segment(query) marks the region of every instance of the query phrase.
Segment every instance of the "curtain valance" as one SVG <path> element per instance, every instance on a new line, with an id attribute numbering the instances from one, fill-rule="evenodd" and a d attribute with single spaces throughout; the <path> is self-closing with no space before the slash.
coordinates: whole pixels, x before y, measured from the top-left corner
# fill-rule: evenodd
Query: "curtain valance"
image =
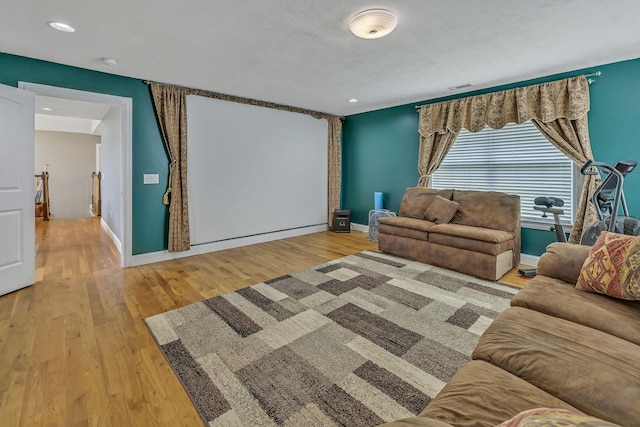
<path id="1" fill-rule="evenodd" d="M 419 131 L 422 137 L 427 137 L 435 133 L 445 134 L 449 131 L 456 133 L 465 128 L 472 132 L 477 132 L 488 126 L 499 129 L 511 122 L 520 124 L 532 119 L 547 123 L 560 118 L 575 120 L 586 115 L 589 109 L 589 93 L 587 79 L 583 76 L 572 78 L 458 99 L 420 106 Z"/>

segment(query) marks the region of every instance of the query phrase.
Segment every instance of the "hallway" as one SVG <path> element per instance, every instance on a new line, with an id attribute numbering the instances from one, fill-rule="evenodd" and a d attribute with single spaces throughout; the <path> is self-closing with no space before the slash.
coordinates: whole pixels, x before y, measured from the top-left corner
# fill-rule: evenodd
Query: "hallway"
<path id="1" fill-rule="evenodd" d="M 120 267 L 120 255 L 112 241 L 101 227 L 99 218 L 88 217 L 76 219 L 53 219 L 45 222 L 36 217 L 36 283 L 43 280 L 63 277 L 68 278 L 82 274 L 107 270 Z"/>

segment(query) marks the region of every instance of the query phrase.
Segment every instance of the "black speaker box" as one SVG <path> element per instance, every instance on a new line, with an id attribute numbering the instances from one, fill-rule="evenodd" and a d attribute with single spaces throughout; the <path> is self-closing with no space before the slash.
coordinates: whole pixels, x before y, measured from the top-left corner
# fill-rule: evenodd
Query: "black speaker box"
<path id="1" fill-rule="evenodd" d="M 333 214 L 333 231 L 339 233 L 350 233 L 350 210 L 336 210 Z"/>

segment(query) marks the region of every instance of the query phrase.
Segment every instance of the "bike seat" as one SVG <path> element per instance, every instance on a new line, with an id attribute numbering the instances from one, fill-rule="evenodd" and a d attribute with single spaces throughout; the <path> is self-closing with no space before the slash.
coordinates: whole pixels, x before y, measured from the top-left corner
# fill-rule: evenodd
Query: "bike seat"
<path id="1" fill-rule="evenodd" d="M 545 206 L 548 208 L 550 208 L 554 206 L 560 207 L 564 205 L 564 201 L 560 198 L 554 197 L 541 196 L 534 199 L 534 204 L 537 205 Z"/>

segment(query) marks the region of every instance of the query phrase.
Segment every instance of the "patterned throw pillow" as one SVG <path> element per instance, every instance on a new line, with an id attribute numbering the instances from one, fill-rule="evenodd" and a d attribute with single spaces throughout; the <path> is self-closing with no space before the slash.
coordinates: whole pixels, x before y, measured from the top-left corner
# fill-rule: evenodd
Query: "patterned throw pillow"
<path id="1" fill-rule="evenodd" d="M 523 412 L 495 427 L 590 427 L 620 427 L 620 426 L 579 412 L 562 409 L 546 408 L 538 408 Z"/>
<path id="2" fill-rule="evenodd" d="M 591 249 L 589 254 L 582 267 L 576 287 L 581 290 L 604 294 L 617 298 L 629 300 L 635 300 L 639 299 L 637 292 L 638 283 L 637 274 L 640 257 L 636 248 L 636 255 L 629 260 L 630 267 L 623 267 L 626 263 L 632 245 L 638 238 L 631 236 L 607 232 L 603 232 Z M 625 278 L 625 287 L 630 286 L 636 293 L 630 293 L 624 288 L 621 276 L 624 271 Z"/>
<path id="3" fill-rule="evenodd" d="M 621 271 L 621 286 L 624 293 L 631 299 L 640 300 L 640 238 L 635 238 L 629 247 L 628 252 L 623 263 Z"/>

